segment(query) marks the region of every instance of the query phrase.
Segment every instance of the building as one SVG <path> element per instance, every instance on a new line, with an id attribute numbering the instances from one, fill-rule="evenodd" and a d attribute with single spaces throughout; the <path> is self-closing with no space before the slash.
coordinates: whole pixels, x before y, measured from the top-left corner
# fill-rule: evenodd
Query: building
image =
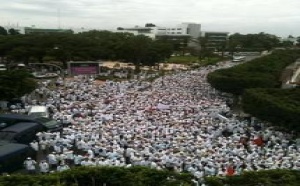
<path id="1" fill-rule="evenodd" d="M 73 31 L 74 30 L 68 29 L 51 29 L 30 27 L 24 27 L 24 33 L 27 34 L 45 34 L 60 33 L 71 33 L 72 35 Z"/>
<path id="2" fill-rule="evenodd" d="M 151 24 L 149 24 L 149 23 L 144 26 L 146 27 L 141 27 L 137 26 L 129 28 L 125 28 L 119 27 L 116 32 L 127 32 L 132 33 L 135 35 L 144 35 L 148 36 L 153 39 L 161 38 L 162 36 L 166 36 L 170 37 L 174 36 L 175 38 L 181 36 L 186 37 L 184 36 L 188 36 L 196 39 L 200 36 L 201 30 L 201 26 L 200 24 L 192 23 L 183 23 L 174 27 L 162 27 Z"/>
<path id="3" fill-rule="evenodd" d="M 119 27 L 116 32 L 128 33 L 132 33 L 134 35 L 144 35 L 150 37 L 151 39 L 155 39 L 155 32 L 152 31 L 155 30 L 151 27 L 144 27 L 134 26 L 136 27 L 127 28 L 123 28 Z"/>
<path id="4" fill-rule="evenodd" d="M 144 35 L 156 40 L 167 40 L 172 42 L 174 46 L 175 50 L 181 50 L 181 48 L 184 48 L 188 46 L 191 47 L 198 47 L 199 43 L 194 40 L 198 41 L 198 37 L 200 36 L 201 30 L 201 24 L 193 23 L 183 23 L 173 27 L 163 27 L 157 26 L 151 23 L 147 23 L 144 27 L 134 26 L 136 27 L 126 28 L 118 27 L 117 32 L 124 32 L 131 33 L 135 35 Z"/>
<path id="5" fill-rule="evenodd" d="M 192 37 L 190 38 L 196 39 L 200 37 L 201 33 L 201 26 L 200 24 L 192 23 L 183 23 L 181 24 L 184 29 L 186 30 L 186 34 L 190 35 Z"/>
<path id="6" fill-rule="evenodd" d="M 206 32 L 202 32 L 201 35 L 202 38 L 205 39 L 206 47 L 208 49 L 210 49 L 214 51 L 219 51 L 220 49 L 220 47 L 225 47 L 227 43 L 229 34 L 229 32 L 212 32 L 204 31 Z"/>

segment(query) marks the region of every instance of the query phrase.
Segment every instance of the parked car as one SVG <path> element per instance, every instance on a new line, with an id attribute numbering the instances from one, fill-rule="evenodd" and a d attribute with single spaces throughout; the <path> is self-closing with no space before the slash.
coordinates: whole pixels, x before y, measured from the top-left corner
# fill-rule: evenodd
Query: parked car
<path id="1" fill-rule="evenodd" d="M 0 71 L 6 71 L 7 69 L 5 64 L 0 64 Z"/>
<path id="2" fill-rule="evenodd" d="M 61 131 L 63 127 L 63 125 L 55 120 L 48 118 L 41 117 L 37 118 L 31 116 L 19 114 L 0 114 L 0 130 L 5 128 L 16 124 L 21 122 L 25 122 L 25 125 L 28 121 L 29 122 L 37 123 L 43 126 L 45 131 L 55 132 L 56 131 Z"/>
<path id="3" fill-rule="evenodd" d="M 44 127 L 41 125 L 37 123 L 29 122 L 21 122 L 16 124 L 5 128 L 0 131 L 0 140 L 9 141 L 7 142 L 16 143 L 28 144 L 31 142 L 37 139 L 37 138 L 36 134 L 44 130 Z"/>

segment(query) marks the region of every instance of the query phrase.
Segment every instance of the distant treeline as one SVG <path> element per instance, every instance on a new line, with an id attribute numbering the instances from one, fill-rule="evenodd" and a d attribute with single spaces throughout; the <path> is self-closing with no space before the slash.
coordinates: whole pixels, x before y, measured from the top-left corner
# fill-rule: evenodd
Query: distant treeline
<path id="1" fill-rule="evenodd" d="M 159 62 L 163 61 L 171 55 L 173 50 L 172 46 L 169 42 L 160 40 L 152 40 L 151 38 L 141 35 L 135 36 L 129 33 L 115 33 L 107 31 L 91 31 L 77 34 L 65 33 L 42 34 L 16 35 L 0 36 L 0 56 L 7 62 L 21 62 L 26 64 L 32 62 L 37 62 L 42 63 L 46 61 L 57 61 L 61 62 L 66 66 L 66 61 L 99 60 L 115 60 L 128 61 L 135 64 L 136 66 L 143 65 L 155 65 Z"/>

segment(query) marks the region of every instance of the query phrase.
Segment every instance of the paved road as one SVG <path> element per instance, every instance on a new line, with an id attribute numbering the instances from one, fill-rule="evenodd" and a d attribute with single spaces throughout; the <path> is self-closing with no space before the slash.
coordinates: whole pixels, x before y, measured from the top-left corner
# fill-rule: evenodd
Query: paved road
<path id="1" fill-rule="evenodd" d="M 295 71 L 291 79 L 291 82 L 295 82 L 299 83 L 300 81 L 300 64 L 296 70 L 295 68 Z"/>
<path id="2" fill-rule="evenodd" d="M 247 62 L 257 58 L 261 57 L 263 56 L 245 56 L 245 61 Z"/>

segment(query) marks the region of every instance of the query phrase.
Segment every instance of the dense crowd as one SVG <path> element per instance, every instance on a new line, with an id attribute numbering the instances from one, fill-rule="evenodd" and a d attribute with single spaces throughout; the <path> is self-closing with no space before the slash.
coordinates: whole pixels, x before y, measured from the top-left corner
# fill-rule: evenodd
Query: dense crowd
<path id="1" fill-rule="evenodd" d="M 153 82 L 143 81 L 139 79 L 119 82 L 107 81 L 102 84 L 96 84 L 93 79 L 82 76 L 77 76 L 71 79 L 57 81 L 55 89 L 48 89 L 45 84 L 36 91 L 43 92 L 41 96 L 46 94 L 46 99 L 37 103 L 51 108 L 53 112 L 53 118 L 70 126 L 65 128 L 62 133 L 53 133 L 43 132 L 37 134 L 38 140 L 31 143 L 32 148 L 43 153 L 45 158 L 41 163 L 31 159 L 24 161 L 27 170 L 34 171 L 36 167 L 40 167 L 40 172 L 45 173 L 52 171 L 62 171 L 74 166 L 145 166 L 156 169 L 166 169 L 179 172 L 188 172 L 194 175 L 196 180 L 202 181 L 204 176 L 225 175 L 235 175 L 245 171 L 268 169 L 291 169 L 300 170 L 300 146 L 294 142 L 293 135 L 277 131 L 261 122 L 242 118 L 232 112 L 228 106 L 232 98 L 221 93 L 210 87 L 206 80 L 207 74 L 215 69 L 229 67 L 231 63 L 225 62 L 216 66 L 204 67 L 197 70 L 173 73 L 157 79 Z M 28 99 L 29 104 L 37 104 L 35 100 Z"/>

